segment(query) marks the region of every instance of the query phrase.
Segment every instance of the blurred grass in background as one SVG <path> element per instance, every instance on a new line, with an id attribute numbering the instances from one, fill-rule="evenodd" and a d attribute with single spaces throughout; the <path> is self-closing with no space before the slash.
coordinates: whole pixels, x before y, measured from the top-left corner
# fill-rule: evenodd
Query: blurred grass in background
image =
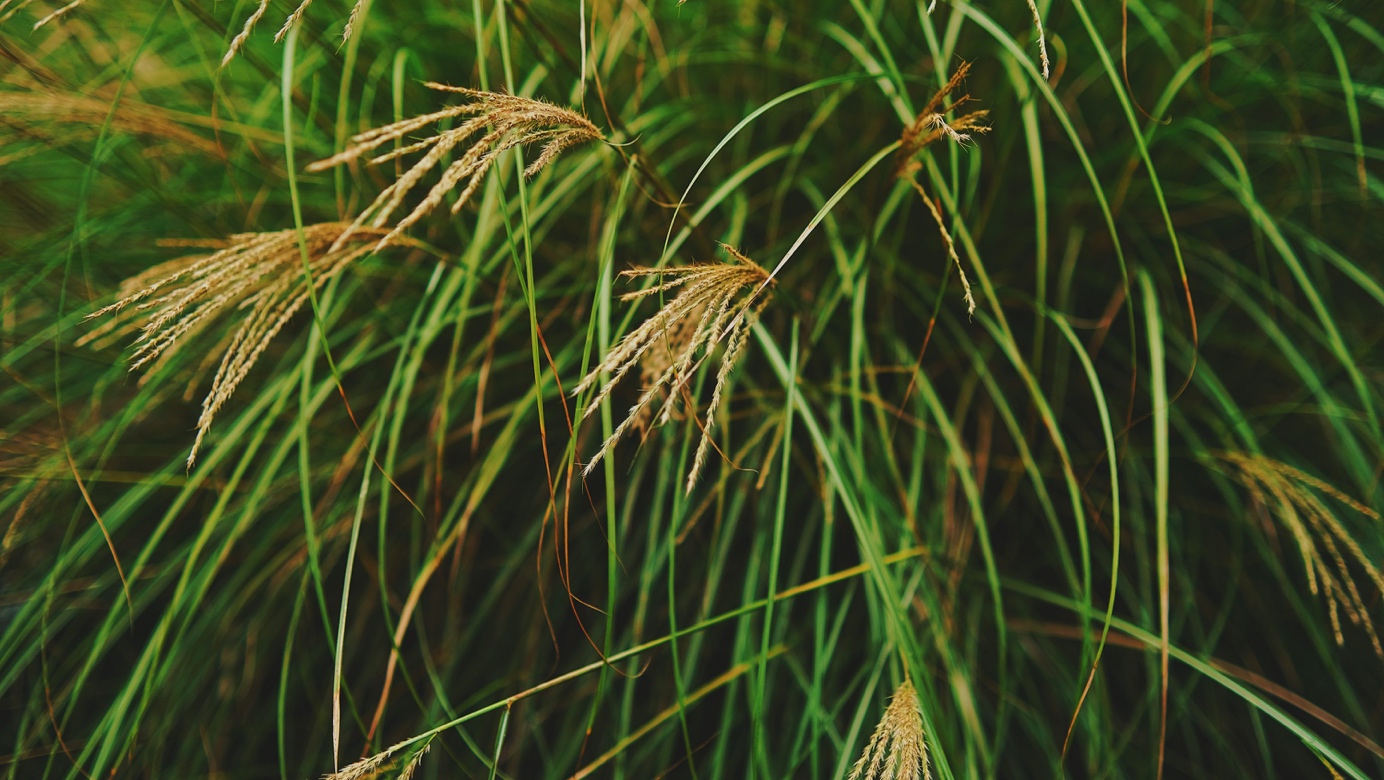
<path id="1" fill-rule="evenodd" d="M 361 3 L 344 44 L 347 4 L 317 0 L 275 44 L 291 5 L 273 4 L 227 66 L 220 63 L 257 2 L 87 0 L 34 30 L 58 5 L 17 0 L 0 11 L 0 739 L 5 777 L 314 777 L 413 739 L 362 771 L 433 777 L 845 777 L 897 686 L 912 681 L 935 777 L 1367 777 L 1384 775 L 1384 664 L 1373 624 L 1381 615 L 1384 334 L 1384 14 L 1369 2 L 1038 2 L 1052 70 L 1045 80 L 1033 17 L 1023 2 L 501 1 Z M 304 170 L 348 146 L 351 135 L 456 103 L 424 80 L 543 98 L 587 115 L 607 139 L 571 149 L 528 182 L 509 151 L 454 218 L 440 209 L 413 226 L 410 242 L 361 258 L 313 292 L 220 412 L 192 469 L 185 466 L 213 369 L 238 313 L 213 321 L 152 370 L 128 371 L 131 340 L 83 340 L 124 280 L 193 251 L 188 245 L 355 218 L 408 163 Z M 580 471 L 640 393 L 629 378 L 582 424 L 571 388 L 661 303 L 620 301 L 627 267 L 724 261 L 719 240 L 776 272 L 774 291 L 734 371 L 711 433 L 717 446 L 695 487 L 684 490 L 716 372 L 696 376 L 685 413 L 616 447 L 584 481 Z M 893 172 L 899 134 L 963 61 L 973 63 L 963 86 L 993 129 L 923 150 L 916 179 L 942 216 L 979 305 L 969 316 L 955 265 L 919 192 Z"/>

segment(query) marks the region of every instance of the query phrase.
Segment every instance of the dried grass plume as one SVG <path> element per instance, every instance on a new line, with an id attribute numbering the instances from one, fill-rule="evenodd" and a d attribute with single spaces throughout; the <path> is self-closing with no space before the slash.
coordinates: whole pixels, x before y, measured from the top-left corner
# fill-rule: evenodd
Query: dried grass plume
<path id="1" fill-rule="evenodd" d="M 227 311 L 240 313 L 240 326 L 224 335 L 202 364 L 199 376 L 220 352 L 221 360 L 202 406 L 196 436 L 187 461 L 191 468 L 214 418 L 274 338 L 309 299 L 297 230 L 236 235 L 224 242 L 211 242 L 217 250 L 208 255 L 183 257 L 156 266 L 122 283 L 118 301 L 90 315 L 88 319 L 110 317 L 76 343 L 104 345 L 136 332 L 130 370 L 144 367 L 151 376 L 160 369 L 191 339 Z M 361 230 L 345 249 L 331 248 L 350 226 L 344 222 L 312 225 L 303 230 L 314 286 L 319 289 L 355 260 L 371 252 L 371 244 L 383 231 Z"/>
<path id="2" fill-rule="evenodd" d="M 88 139 L 96 135 L 109 119 L 111 129 L 129 134 L 166 140 L 171 148 L 181 150 L 193 149 L 211 155 L 217 154 L 217 147 L 213 142 L 186 127 L 175 114 L 128 98 L 122 100 L 113 114 L 110 99 L 38 90 L 24 91 L 0 91 L 0 128 L 12 131 L 0 134 L 0 165 L 28 155 L 29 150 L 10 151 L 26 139 L 44 143 L 32 151 L 41 151 L 48 146 Z M 145 148 L 151 154 L 163 150 L 161 146 Z"/>
<path id="3" fill-rule="evenodd" d="M 260 0 L 257 6 L 248 18 L 240 33 L 233 39 L 221 63 L 222 68 L 233 59 L 247 41 L 255 26 L 267 12 L 271 0 Z M 303 16 L 313 0 L 303 0 L 287 18 L 275 36 L 274 41 L 279 43 Z M 365 0 L 356 0 L 353 6 L 342 34 L 343 41 L 351 39 Z"/>
<path id="4" fill-rule="evenodd" d="M 947 102 L 963 82 L 971 66 L 963 62 L 941 89 L 936 92 L 912 123 L 904 129 L 896 159 L 896 175 L 908 181 L 920 195 L 937 225 L 947 251 L 959 274 L 969 315 L 973 314 L 977 306 L 971 286 L 941 212 L 918 180 L 917 173 L 921 166 L 915 158 L 925 148 L 943 138 L 962 146 L 972 142 L 973 134 L 983 134 L 991 129 L 985 121 L 989 111 L 980 110 L 967 113 L 949 120 L 945 117 L 972 99 L 968 93 Z"/>
<path id="5" fill-rule="evenodd" d="M 922 719 L 916 692 L 910 682 L 906 680 L 894 691 L 890 704 L 875 729 L 864 751 L 853 767 L 847 780 L 930 780 L 931 776 Z"/>
<path id="6" fill-rule="evenodd" d="M 663 307 L 606 354 L 603 359 L 573 390 L 574 396 L 596 386 L 605 374 L 609 376 L 583 411 L 582 420 L 594 413 L 620 380 L 636 366 L 641 366 L 645 388 L 628 414 L 585 467 L 583 475 L 588 475 L 632 426 L 649 427 L 653 401 L 662 396 L 662 406 L 652 424 L 658 427 L 678 417 L 680 401 L 690 399 L 690 384 L 703 362 L 710 358 L 719 345 L 724 345 L 698 447 L 685 486 L 689 493 L 708 456 L 716 413 L 723 401 L 730 375 L 745 346 L 749 332 L 770 295 L 755 293 L 769 277 L 766 271 L 738 250 L 722 245 L 734 262 L 697 264 L 673 268 L 634 268 L 621 272 L 625 278 L 653 278 L 656 282 L 645 289 L 623 295 L 620 299 L 629 301 L 678 290 Z M 688 405 L 695 414 L 695 401 Z"/>
<path id="7" fill-rule="evenodd" d="M 398 766 L 399 762 L 393 759 L 396 753 L 414 744 L 414 739 L 396 744 L 379 753 L 357 761 L 325 776 L 322 780 L 371 780 Z M 429 738 L 421 747 L 413 752 L 396 776 L 396 780 L 411 780 L 429 749 L 433 738 Z"/>
<path id="8" fill-rule="evenodd" d="M 1384 574 L 1370 559 L 1322 498 L 1327 496 L 1378 523 L 1382 520 L 1378 513 L 1329 484 L 1290 466 L 1263 455 L 1246 453 L 1220 453 L 1221 460 L 1232 468 L 1232 473 L 1247 489 L 1253 502 L 1275 518 L 1290 532 L 1302 555 L 1311 594 L 1324 596 L 1337 644 L 1345 644 L 1340 615 L 1343 611 L 1351 622 L 1366 632 L 1377 655 L 1384 660 L 1384 650 L 1350 567 L 1351 562 L 1360 568 L 1380 593 L 1384 593 Z"/>
<path id="9" fill-rule="evenodd" d="M 394 242 L 404 231 L 440 205 L 448 194 L 464 183 L 451 206 L 452 214 L 458 212 L 478 189 L 486 174 L 503 153 L 515 147 L 543 142 L 543 149 L 524 171 L 531 178 L 555 160 L 563 151 L 588 141 L 605 139 L 600 130 L 583 115 L 541 100 L 426 82 L 427 88 L 462 95 L 468 102 L 354 135 L 351 146 L 335 156 L 308 165 L 309 171 L 321 171 L 365 156 L 384 145 L 405 138 L 432 125 L 468 116 L 461 124 L 368 159 L 374 165 L 424 151 L 423 156 L 361 212 L 354 224 L 383 228 L 408 195 L 427 174 L 464 143 L 471 141 L 465 152 L 442 171 L 440 178 L 420 203 L 379 240 L 379 248 Z"/>

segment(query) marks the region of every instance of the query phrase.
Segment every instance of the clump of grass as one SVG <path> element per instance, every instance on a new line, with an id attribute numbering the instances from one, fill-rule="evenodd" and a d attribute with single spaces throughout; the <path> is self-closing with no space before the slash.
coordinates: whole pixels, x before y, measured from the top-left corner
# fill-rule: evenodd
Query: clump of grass
<path id="1" fill-rule="evenodd" d="M 893 693 L 890 704 L 878 723 L 864 751 L 853 767 L 847 780 L 930 780 L 931 776 L 923 725 L 916 692 L 911 683 L 906 680 Z"/>
<path id="2" fill-rule="evenodd" d="M 489 170 L 504 152 L 522 145 L 545 143 L 538 157 L 526 167 L 524 174 L 531 178 L 553 162 L 563 151 L 585 142 L 605 139 L 600 130 L 580 113 L 540 100 L 429 82 L 424 83 L 430 89 L 462 95 L 468 102 L 364 132 L 353 137 L 351 146 L 335 156 L 309 164 L 309 171 L 320 171 L 358 159 L 388 143 L 402 139 L 429 126 L 462 117 L 471 117 L 459 125 L 371 158 L 369 164 L 379 164 L 419 152 L 427 152 L 361 212 L 350 230 L 369 221 L 374 229 L 385 226 L 406 197 L 446 156 L 482 131 L 486 130 L 462 155 L 443 170 L 439 181 L 431 188 L 421 203 L 379 240 L 378 249 L 395 241 L 403 232 L 442 203 L 445 197 L 465 181 L 450 210 L 455 215 L 476 191 Z"/>
<path id="3" fill-rule="evenodd" d="M 1380 591 L 1384 594 L 1384 574 L 1372 562 L 1318 494 L 1328 496 L 1377 522 L 1381 520 L 1378 513 L 1325 482 L 1288 465 L 1259 454 L 1221 453 L 1220 458 L 1234 469 L 1234 474 L 1247 489 L 1253 501 L 1279 520 L 1291 533 L 1303 558 L 1311 593 L 1325 597 L 1337 644 L 1344 645 L 1340 612 L 1344 611 L 1348 619 L 1367 633 L 1377 655 L 1384 659 L 1384 650 L 1349 565 L 1348 558 L 1361 568 Z"/>
<path id="4" fill-rule="evenodd" d="M 972 135 L 986 133 L 992 128 L 984 122 L 989 112 L 985 110 L 974 111 L 949 120 L 945 116 L 972 99 L 969 94 L 964 94 L 948 104 L 947 100 L 962 83 L 970 68 L 970 63 L 963 62 L 942 88 L 937 91 L 918 115 L 903 131 L 896 160 L 896 175 L 908 181 L 921 197 L 937 225 L 949 255 L 958 271 L 964 292 L 968 315 L 973 314 L 977 306 L 970 284 L 940 210 L 915 176 L 922 165 L 915 159 L 922 150 L 938 140 L 948 139 L 962 146 L 972 141 Z"/>
<path id="5" fill-rule="evenodd" d="M 111 319 L 83 336 L 77 344 L 104 343 L 137 331 L 130 370 L 146 367 L 151 374 L 165 365 L 185 343 L 229 309 L 243 313 L 239 327 L 222 338 L 208 358 L 220 352 L 221 361 L 202 407 L 195 440 L 186 463 L 190 469 L 214 418 L 274 338 L 309 299 L 297 230 L 240 234 L 225 242 L 211 242 L 218 250 L 209 255 L 182 257 L 156 266 L 122 283 L 118 301 L 89 315 L 88 319 L 111 315 Z M 370 240 L 380 237 L 382 230 L 358 230 L 345 250 L 334 247 L 352 226 L 345 223 L 323 223 L 304 228 L 302 232 L 315 289 L 340 274 L 351 262 L 371 252 Z"/>
<path id="6" fill-rule="evenodd" d="M 677 295 L 605 355 L 601 363 L 573 389 L 577 395 L 597 385 L 604 373 L 610 376 L 583 411 L 582 420 L 594 413 L 620 380 L 636 366 L 641 366 L 645 387 L 634 406 L 583 470 L 587 476 L 632 425 L 647 429 L 654 400 L 662 395 L 662 405 L 652 426 L 663 426 L 678 414 L 680 399 L 689 395 L 689 384 L 704 361 L 711 357 L 717 347 L 725 344 L 697 450 L 685 486 L 690 493 L 710 451 L 712 428 L 731 373 L 744 348 L 749 332 L 771 295 L 757 293 L 770 278 L 765 270 L 737 249 L 721 245 L 734 262 L 697 264 L 674 268 L 633 268 L 620 273 L 627 278 L 653 277 L 658 281 L 648 288 L 620 296 L 622 300 L 631 301 L 678 289 Z"/>

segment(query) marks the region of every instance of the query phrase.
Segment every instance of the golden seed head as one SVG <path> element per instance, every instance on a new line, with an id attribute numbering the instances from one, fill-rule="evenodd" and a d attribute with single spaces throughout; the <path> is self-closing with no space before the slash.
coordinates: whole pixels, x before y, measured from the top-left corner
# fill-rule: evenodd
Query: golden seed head
<path id="1" fill-rule="evenodd" d="M 756 293 L 770 278 L 765 270 L 736 249 L 722 245 L 734 262 L 698 264 L 673 268 L 632 268 L 620 274 L 627 278 L 651 277 L 655 282 L 644 289 L 623 295 L 622 300 L 636 300 L 674 290 L 678 292 L 656 313 L 609 351 L 600 363 L 573 390 L 574 395 L 587 391 L 609 376 L 583 411 L 583 419 L 595 412 L 617 383 L 637 365 L 641 366 L 645 387 L 636 404 L 583 470 L 588 475 L 631 426 L 646 428 L 678 419 L 680 402 L 696 408 L 690 392 L 691 382 L 704 361 L 711 357 L 718 346 L 725 345 L 693 464 L 685 486 L 689 493 L 709 454 L 711 432 L 732 371 L 748 339 L 749 332 L 770 295 Z M 655 418 L 652 405 L 657 398 L 663 404 Z"/>
<path id="2" fill-rule="evenodd" d="M 515 147 L 543 143 L 540 153 L 526 168 L 524 174 L 530 178 L 545 168 L 568 148 L 605 137 L 585 116 L 541 100 L 427 82 L 427 88 L 462 95 L 467 102 L 355 135 L 350 146 L 339 154 L 310 164 L 307 170 L 316 172 L 359 159 L 387 144 L 398 141 L 438 123 L 466 117 L 459 125 L 369 158 L 369 164 L 378 164 L 421 152 L 423 156 L 377 196 L 355 221 L 352 227 L 368 224 L 373 228 L 385 228 L 410 192 L 452 152 L 465 147 L 465 151 L 442 170 L 439 181 L 432 186 L 422 201 L 378 241 L 377 249 L 395 242 L 408 228 L 442 204 L 447 196 L 461 188 L 450 208 L 456 214 L 477 190 L 484 178 L 503 153 Z"/>
<path id="3" fill-rule="evenodd" d="M 241 312 L 240 327 L 223 335 L 219 342 L 221 361 L 203 406 L 188 464 L 192 466 L 212 421 L 283 326 L 310 300 L 297 229 L 274 232 L 235 235 L 213 254 L 178 258 L 153 267 L 121 284 L 118 301 L 90 315 L 88 319 L 110 315 L 108 319 L 78 340 L 78 345 L 105 344 L 128 334 L 138 333 L 130 369 L 144 367 L 151 374 L 163 368 L 180 347 L 227 311 Z M 351 226 L 345 223 L 325 223 L 305 227 L 302 232 L 314 288 L 319 288 L 344 270 L 353 261 L 371 252 L 371 243 L 384 233 L 377 229 L 361 229 L 345 248 L 334 248 Z"/>
<path id="4" fill-rule="evenodd" d="M 916 692 L 910 682 L 906 680 L 894 691 L 890 704 L 881 718 L 864 751 L 853 767 L 847 780 L 927 780 L 931 778 L 924 730 Z"/>

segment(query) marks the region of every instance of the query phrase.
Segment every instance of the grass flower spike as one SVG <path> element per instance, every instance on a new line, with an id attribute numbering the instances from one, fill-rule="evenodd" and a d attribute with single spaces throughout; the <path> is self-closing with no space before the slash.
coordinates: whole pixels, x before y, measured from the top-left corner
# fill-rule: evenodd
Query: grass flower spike
<path id="1" fill-rule="evenodd" d="M 387 187 L 357 219 L 352 228 L 369 223 L 372 228 L 383 228 L 411 191 L 452 152 L 480 134 L 455 161 L 443 169 L 440 179 L 429 191 L 422 201 L 379 240 L 378 249 L 394 242 L 404 231 L 439 206 L 447 195 L 462 186 L 450 210 L 456 214 L 479 187 L 485 175 L 505 151 L 521 145 L 544 143 L 541 153 L 527 167 L 524 175 L 533 177 L 567 149 L 585 142 L 605 138 L 598 128 L 581 114 L 540 100 L 427 82 L 428 88 L 462 95 L 470 101 L 355 135 L 351 146 L 337 155 L 311 164 L 307 170 L 320 171 L 363 157 L 386 144 L 403 139 L 434 124 L 467 117 L 459 125 L 370 158 L 372 165 L 423 152 L 423 156 L 392 184 Z M 350 230 L 340 240 L 349 238 Z"/>
<path id="2" fill-rule="evenodd" d="M 1302 555 L 1311 594 L 1324 596 L 1337 644 L 1345 644 L 1340 615 L 1343 610 L 1348 619 L 1366 632 L 1377 655 L 1384 659 L 1384 647 L 1369 616 L 1368 608 L 1348 564 L 1353 560 L 1380 592 L 1384 593 L 1384 575 L 1368 556 L 1322 499 L 1321 495 L 1328 496 L 1378 523 L 1381 519 L 1378 513 L 1324 482 L 1288 465 L 1262 455 L 1241 453 L 1221 453 L 1221 459 L 1233 468 L 1235 476 L 1247 489 L 1253 501 L 1278 519 L 1290 532 Z"/>
<path id="3" fill-rule="evenodd" d="M 117 302 L 90 315 L 88 319 L 112 315 L 111 319 L 79 339 L 78 344 L 107 343 L 126 334 L 138 332 L 130 370 L 145 367 L 151 372 L 158 370 L 190 339 L 228 309 L 243 313 L 239 327 L 220 340 L 221 361 L 203 405 L 195 440 L 186 464 L 191 467 L 214 418 L 277 334 L 309 299 L 297 230 L 235 235 L 212 255 L 185 257 L 164 263 L 124 282 Z M 359 230 L 346 250 L 331 249 L 351 226 L 344 223 L 326 223 L 307 227 L 303 231 L 315 288 L 319 288 L 372 248 L 369 242 L 379 237 L 381 230 Z"/>
<path id="4" fill-rule="evenodd" d="M 873 733 L 864 751 L 853 767 L 847 780 L 927 780 L 931 778 L 924 731 L 916 693 L 910 681 L 904 681 L 895 691 L 889 705 Z"/>
<path id="5" fill-rule="evenodd" d="M 698 264 L 677 268 L 634 268 L 621 273 L 626 278 L 655 277 L 656 283 L 645 289 L 621 296 L 627 301 L 678 290 L 662 308 L 607 353 L 601 363 L 578 384 L 572 393 L 579 394 L 597 385 L 603 374 L 611 375 L 584 409 L 582 420 L 594 413 L 619 381 L 636 366 L 641 366 L 645 387 L 634 406 L 583 470 L 588 475 L 631 426 L 648 426 L 653 403 L 662 393 L 663 401 L 653 426 L 662 425 L 677 417 L 679 400 L 689 395 L 689 384 L 700 366 L 720 344 L 724 346 L 715 384 L 686 488 L 690 492 L 709 452 L 716 411 L 723 401 L 730 374 L 747 341 L 748 333 L 770 296 L 755 297 L 754 293 L 769 277 L 764 269 L 734 248 L 722 245 L 734 262 Z"/>
<path id="6" fill-rule="evenodd" d="M 228 48 L 221 63 L 223 67 L 231 61 L 247 41 L 255 26 L 267 12 L 271 0 L 261 0 Z M 298 6 L 289 15 L 275 36 L 275 43 L 280 42 L 305 13 L 313 0 L 301 0 Z M 353 6 L 342 34 L 343 42 L 351 38 L 365 0 L 356 0 Z"/>
<path id="7" fill-rule="evenodd" d="M 973 134 L 983 134 L 991 129 L 983 122 L 989 113 L 984 110 L 974 111 L 949 120 L 945 116 L 972 98 L 965 94 L 946 105 L 949 96 L 961 85 L 970 67 L 970 63 L 963 63 L 953 74 L 946 84 L 933 96 L 911 124 L 904 128 L 896 158 L 896 175 L 907 180 L 920 195 L 937 225 L 949 255 L 958 271 L 964 292 L 968 315 L 973 314 L 977 306 L 971 287 L 940 209 L 917 180 L 916 172 L 921 166 L 915 159 L 923 149 L 939 140 L 948 139 L 963 147 L 972 141 Z"/>

